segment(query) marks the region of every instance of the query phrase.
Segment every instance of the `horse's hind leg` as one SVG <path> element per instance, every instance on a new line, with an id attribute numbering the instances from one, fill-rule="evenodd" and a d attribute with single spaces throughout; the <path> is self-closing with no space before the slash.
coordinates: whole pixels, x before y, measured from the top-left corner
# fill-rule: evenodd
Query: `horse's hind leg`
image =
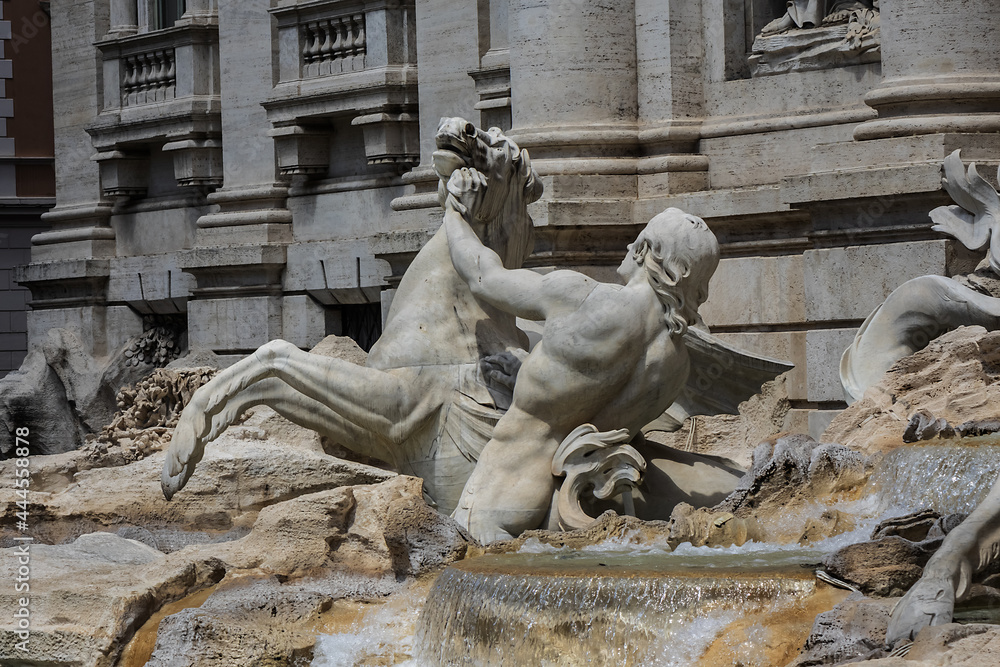
<path id="1" fill-rule="evenodd" d="M 247 410 L 258 405 L 267 405 L 290 421 L 328 437 L 358 453 L 396 465 L 394 454 L 381 443 L 378 436 L 346 420 L 325 405 L 295 390 L 277 378 L 267 378 L 252 385 L 224 404 L 221 409 L 209 418 L 208 433 L 204 437 L 196 438 L 192 454 L 187 461 L 180 461 L 181 453 L 188 450 L 183 443 L 192 441 L 191 431 L 175 430 L 167 456 L 167 462 L 161 482 L 165 495 L 169 498 L 186 484 L 203 454 L 205 445 L 215 440 Z M 180 466 L 179 473 L 171 475 L 167 472 L 172 464 Z"/>
<path id="2" fill-rule="evenodd" d="M 182 415 L 171 441 L 162 478 L 164 493 L 168 498 L 184 485 L 203 455 L 205 445 L 213 431 L 217 434 L 239 416 L 238 405 L 227 412 L 227 404 L 252 385 L 267 378 L 276 377 L 293 390 L 282 394 L 292 404 L 300 393 L 313 402 L 303 401 L 303 409 L 288 408 L 288 412 L 300 414 L 314 403 L 320 403 L 329 411 L 364 431 L 372 432 L 392 442 L 399 442 L 432 412 L 440 397 L 420 386 L 417 377 L 403 377 L 413 373 L 382 371 L 360 366 L 341 360 L 303 352 L 292 344 L 279 340 L 266 344 L 253 354 L 221 372 L 207 384 L 197 390 Z"/>

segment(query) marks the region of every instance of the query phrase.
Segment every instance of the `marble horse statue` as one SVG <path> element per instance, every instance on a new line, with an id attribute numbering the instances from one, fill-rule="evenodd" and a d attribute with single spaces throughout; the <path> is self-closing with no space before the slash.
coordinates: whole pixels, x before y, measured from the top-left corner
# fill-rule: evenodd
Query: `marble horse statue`
<path id="1" fill-rule="evenodd" d="M 253 405 L 266 404 L 293 422 L 314 430 L 353 451 L 388 462 L 402 473 L 424 478 L 426 493 L 442 511 L 451 512 L 485 442 L 510 398 L 510 388 L 491 379 L 502 373 L 502 365 L 479 364 L 481 360 L 525 350 L 527 338 L 515 325 L 514 317 L 474 298 L 449 261 L 446 234 L 442 228 L 420 251 L 399 284 L 383 334 L 371 350 L 365 367 L 305 352 L 282 340 L 273 341 L 219 374 L 191 397 L 172 438 L 161 483 L 168 499 L 186 484 L 207 445 Z M 435 167 L 444 184 L 457 167 L 473 167 L 490 177 L 491 194 L 478 213 L 484 241 L 502 257 L 505 265 L 517 269 L 533 249 L 533 228 L 526 206 L 540 197 L 543 189 L 527 155 L 497 129 L 487 133 L 460 118 L 442 119 L 436 138 Z"/>
<path id="2" fill-rule="evenodd" d="M 852 344 L 843 354 L 839 370 L 846 400 L 851 403 L 861 398 L 867 388 L 877 383 L 887 370 L 902 358 L 922 349 L 935 338 L 962 325 L 978 325 L 992 331 L 1000 327 L 1000 196 L 992 186 L 979 175 L 973 162 L 966 172 L 958 150 L 945 159 L 943 186 L 957 205 L 935 208 L 930 214 L 935 230 L 952 236 L 972 251 L 990 244 L 990 252 L 972 275 L 951 278 L 933 275 L 922 276 L 906 282 L 891 293 L 867 318 L 858 331 Z"/>
<path id="3" fill-rule="evenodd" d="M 184 486 L 202 457 L 206 446 L 253 405 L 266 404 L 291 421 L 311 429 L 356 452 L 385 461 L 401 473 L 422 477 L 429 500 L 443 512 L 452 513 L 497 423 L 510 407 L 519 367 L 527 355 L 527 337 L 515 324 L 515 314 L 474 293 L 452 263 L 447 232 L 443 226 L 416 256 L 399 285 L 381 338 L 372 349 L 365 367 L 308 353 L 284 341 L 272 341 L 222 372 L 196 392 L 182 414 L 171 441 L 162 476 L 162 488 L 168 500 Z M 527 154 L 499 130 L 484 131 L 459 118 L 442 119 L 432 160 L 439 179 L 439 202 L 447 204 L 449 179 L 459 170 L 470 169 L 484 176 L 490 187 L 483 188 L 470 222 L 478 239 L 497 256 L 505 269 L 518 269 L 533 249 L 532 223 L 526 206 L 540 197 L 543 188 Z M 691 414 L 735 413 L 737 405 L 759 391 L 759 385 L 791 367 L 787 364 L 740 353 L 692 326 L 684 336 L 692 370 L 669 413 L 676 422 Z M 562 462 L 572 468 L 571 456 Z"/>

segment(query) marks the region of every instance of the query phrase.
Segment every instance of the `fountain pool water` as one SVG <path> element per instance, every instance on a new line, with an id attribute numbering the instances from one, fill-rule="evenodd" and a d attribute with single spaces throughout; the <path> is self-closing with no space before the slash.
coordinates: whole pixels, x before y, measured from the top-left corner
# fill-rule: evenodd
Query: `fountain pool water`
<path id="1" fill-rule="evenodd" d="M 734 566 L 730 553 L 718 558 L 690 555 L 569 552 L 554 554 L 516 554 L 477 558 L 451 566 L 439 577 L 430 595 L 418 628 L 416 644 L 418 658 L 427 665 L 563 665 L 591 664 L 614 665 L 686 664 L 698 658 L 722 627 L 742 617 L 790 605 L 816 592 L 817 585 L 811 567 L 787 553 L 775 554 L 774 564 L 754 567 Z"/>
<path id="2" fill-rule="evenodd" d="M 531 539 L 518 554 L 470 559 L 447 568 L 428 591 L 427 585 L 412 587 L 398 599 L 374 610 L 347 632 L 320 638 L 315 667 L 391 664 L 432 667 L 440 665 L 565 665 L 600 664 L 661 666 L 786 664 L 798 652 L 817 614 L 830 609 L 847 594 L 816 582 L 813 571 L 824 555 L 851 543 L 866 540 L 878 521 L 930 506 L 942 514 L 971 511 L 985 496 L 1000 473 L 1000 440 L 993 438 L 962 439 L 960 447 L 946 440 L 897 449 L 884 457 L 854 501 L 844 497 L 820 498 L 793 508 L 770 521 L 801 523 L 833 507 L 852 516 L 855 529 L 805 548 L 793 545 L 751 543 L 723 549 L 682 545 L 672 551 L 662 545 L 632 546 L 627 538 L 582 550 L 556 549 Z M 382 655 L 375 663 L 363 656 Z"/>

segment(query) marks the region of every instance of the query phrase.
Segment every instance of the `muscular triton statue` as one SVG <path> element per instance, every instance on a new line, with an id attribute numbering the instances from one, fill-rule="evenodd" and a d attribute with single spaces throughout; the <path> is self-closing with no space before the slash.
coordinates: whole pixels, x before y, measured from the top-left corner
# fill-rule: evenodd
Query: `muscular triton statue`
<path id="1" fill-rule="evenodd" d="M 631 246 L 618 271 L 626 285 L 600 283 L 574 271 L 561 270 L 542 275 L 526 270 L 507 270 L 495 252 L 484 246 L 472 228 L 488 187 L 485 176 L 473 169 L 459 169 L 451 176 L 444 224 L 455 269 L 476 297 L 503 311 L 531 320 L 544 320 L 543 338 L 522 363 L 514 390 L 512 405 L 497 425 L 465 487 L 454 515 L 481 542 L 504 539 L 540 525 L 549 511 L 556 485 L 551 469 L 553 456 L 563 439 L 585 422 L 602 431 L 626 429 L 631 437 L 674 402 L 687 380 L 690 359 L 682 337 L 708 295 L 708 283 L 719 262 L 718 240 L 701 219 L 672 208 L 653 218 Z"/>

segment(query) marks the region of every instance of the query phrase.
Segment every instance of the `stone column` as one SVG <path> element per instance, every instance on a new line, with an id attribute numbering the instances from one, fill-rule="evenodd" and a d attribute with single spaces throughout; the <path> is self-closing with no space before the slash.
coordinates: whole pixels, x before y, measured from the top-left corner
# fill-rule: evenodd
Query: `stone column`
<path id="1" fill-rule="evenodd" d="M 111 0 L 111 8 L 109 37 L 121 37 L 137 33 L 138 26 L 137 0 Z"/>
<path id="2" fill-rule="evenodd" d="M 965 0 L 944 6 L 937 0 L 881 0 L 881 18 L 883 83 L 865 97 L 866 103 L 878 111 L 878 119 L 863 123 L 855 131 L 855 139 L 862 140 L 937 133 L 1000 132 L 1000 34 L 993 28 L 1000 23 L 1000 5 L 993 0 Z"/>
<path id="3" fill-rule="evenodd" d="M 638 107 L 636 67 L 636 27 L 633 1 L 611 2 L 607 0 L 579 0 L 572 2 L 553 2 L 546 0 L 509 0 L 509 28 L 513 131 L 527 147 L 537 147 L 532 157 L 566 154 L 603 156 L 622 155 L 634 150 Z"/>
<path id="4" fill-rule="evenodd" d="M 512 120 L 511 137 L 528 150 L 546 188 L 543 200 L 530 209 L 537 228 L 536 252 L 545 253 L 545 265 L 580 269 L 599 279 L 614 280 L 613 270 L 630 235 L 634 201 L 637 195 L 638 141 L 638 95 L 636 61 L 636 20 L 634 0 L 510 0 L 508 15 Z"/>
<path id="5" fill-rule="evenodd" d="M 701 0 L 635 0 L 638 113 L 641 127 L 638 138 L 643 150 L 638 166 L 639 198 L 708 189 L 708 161 L 707 156 L 696 154 L 704 112 L 705 42 Z"/>
<path id="6" fill-rule="evenodd" d="M 488 7 L 479 6 L 480 16 L 480 65 L 478 69 L 468 72 L 476 82 L 476 88 L 479 99 L 474 108 L 480 112 L 479 124 L 484 128 L 499 127 L 505 131 L 511 128 L 510 68 L 509 55 L 509 29 L 508 14 L 510 0 L 489 0 Z"/>
<path id="7" fill-rule="evenodd" d="M 210 18 L 216 16 L 218 11 L 218 0 L 187 0 L 186 4 L 185 11 L 178 24 L 181 25 L 189 21 Z"/>
<path id="8" fill-rule="evenodd" d="M 292 213 L 286 207 L 288 187 L 278 179 L 273 140 L 268 134 L 271 127 L 262 104 L 273 88 L 275 73 L 272 63 L 273 28 L 269 0 L 220 0 L 218 6 L 222 112 L 223 187 L 207 197 L 214 210 L 198 220 L 195 247 L 178 258 L 181 268 L 195 277 L 199 286 L 189 304 L 189 339 L 192 346 L 206 347 L 220 353 L 239 353 L 281 336 L 281 290 L 287 244 L 291 242 Z M 210 8 L 210 3 L 200 0 L 201 9 Z"/>

